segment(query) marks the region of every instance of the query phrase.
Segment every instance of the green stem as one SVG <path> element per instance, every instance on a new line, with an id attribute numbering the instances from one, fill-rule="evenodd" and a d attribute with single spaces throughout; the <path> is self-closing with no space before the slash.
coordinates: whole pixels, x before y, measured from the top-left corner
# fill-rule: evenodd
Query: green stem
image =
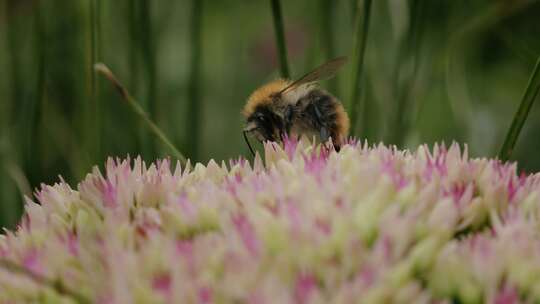
<path id="1" fill-rule="evenodd" d="M 166 136 L 161 130 L 152 120 L 149 116 L 133 97 L 130 94 L 127 90 L 118 80 L 108 67 L 101 63 L 99 63 L 94 66 L 96 72 L 100 73 L 106 77 L 114 86 L 117 90 L 121 96 L 123 100 L 125 100 L 133 111 L 142 119 L 145 124 L 157 137 L 166 146 L 170 149 L 173 154 L 182 164 L 186 164 L 186 159 L 184 156 L 174 145 Z"/>
<path id="2" fill-rule="evenodd" d="M 355 129 L 357 122 L 358 112 L 363 108 L 360 99 L 360 93 L 362 89 L 362 75 L 364 68 L 364 60 L 369 28 L 372 0 L 363 0 L 363 7 L 360 3 L 362 0 L 358 0 L 358 12 L 357 16 L 360 16 L 360 9 L 363 13 L 362 18 L 357 18 L 356 22 L 355 41 L 356 41 L 353 56 L 353 63 L 356 68 L 353 75 L 353 81 L 351 99 L 348 110 L 350 114 L 351 130 L 352 135 L 354 135 Z"/>
<path id="3" fill-rule="evenodd" d="M 411 15 L 411 24 L 408 29 L 407 34 L 401 44 L 394 72 L 394 84 L 395 98 L 397 102 L 394 115 L 394 124 L 392 131 L 390 142 L 400 146 L 403 144 L 410 127 L 411 116 L 415 113 L 411 110 L 415 106 L 411 102 L 411 93 L 414 89 L 417 76 L 419 61 L 420 44 L 422 35 L 423 25 L 423 7 L 424 3 L 420 0 L 412 0 Z M 410 61 L 412 61 L 412 69 L 403 71 L 403 67 Z M 404 72 L 406 77 L 400 77 Z M 399 79 L 405 79 L 402 81 Z"/>
<path id="4" fill-rule="evenodd" d="M 320 29 L 322 38 L 322 47 L 326 61 L 330 60 L 336 57 L 335 45 L 334 36 L 334 28 L 335 24 L 334 19 L 335 3 L 331 0 L 320 0 L 320 23 L 321 25 Z M 328 82 L 328 88 L 330 92 L 337 93 L 337 78 L 333 76 Z"/>
<path id="5" fill-rule="evenodd" d="M 20 185 L 16 183 L 20 180 L 14 179 L 13 173 L 14 173 L 12 169 L 14 164 L 11 159 L 8 159 L 11 151 L 8 146 L 8 144 L 0 136 L 0 199 L 6 203 L 0 204 L 0 227 L 15 227 L 19 220 L 21 211 L 19 206 L 22 205 L 19 201 L 22 196 L 23 191 L 17 192 L 16 187 Z"/>
<path id="6" fill-rule="evenodd" d="M 41 148 L 42 142 L 40 136 L 40 125 L 42 117 L 42 103 L 44 98 L 45 84 L 46 59 L 45 38 L 45 25 L 42 13 L 44 9 L 42 2 L 37 2 L 34 14 L 34 32 L 35 38 L 34 45 L 35 56 L 37 64 L 36 69 L 36 76 L 35 91 L 33 95 L 31 106 L 29 107 L 27 122 L 27 135 L 25 135 L 26 142 L 25 147 L 26 151 L 23 169 L 28 174 L 28 178 L 32 184 L 40 181 L 42 178 L 41 170 L 42 166 L 42 161 L 40 157 L 36 157 L 35 150 Z"/>
<path id="7" fill-rule="evenodd" d="M 95 73 L 91 73 L 91 93 L 92 115 L 90 116 L 88 128 L 94 132 L 93 136 L 89 136 L 94 139 L 89 150 L 93 152 L 91 158 L 95 159 L 99 157 L 100 153 L 101 129 L 101 105 L 99 95 L 99 85 Z M 91 66 L 94 66 L 100 59 L 100 38 L 101 34 L 100 29 L 100 16 L 101 0 L 90 0 L 90 23 L 91 41 L 90 48 Z"/>
<path id="8" fill-rule="evenodd" d="M 147 75 L 147 95 L 146 102 L 142 105 L 145 110 L 149 112 L 150 117 L 159 124 L 160 120 L 158 116 L 159 102 L 157 98 L 157 77 L 153 33 L 151 18 L 152 1 L 146 0 L 141 0 L 139 9 L 140 17 L 140 25 L 139 29 L 140 31 L 142 56 L 146 77 Z M 143 144 L 150 154 L 156 154 L 156 149 L 155 144 L 152 140 L 147 142 L 143 142 Z"/>
<path id="9" fill-rule="evenodd" d="M 137 0 L 129 0 L 128 4 L 127 21 L 128 25 L 129 45 L 128 55 L 129 77 L 129 81 L 128 85 L 132 88 L 134 95 L 138 92 L 134 90 L 138 85 L 138 66 L 137 55 L 138 41 L 137 18 Z"/>
<path id="10" fill-rule="evenodd" d="M 10 72 L 11 88 L 13 104 L 19 104 L 23 102 L 23 87 L 21 83 L 21 67 L 20 37 L 18 30 L 19 30 L 19 20 L 14 19 L 19 15 L 17 11 L 21 5 L 15 1 L 7 1 L 6 9 L 9 25 L 6 30 L 7 44 L 7 52 Z M 12 116 L 17 113 L 16 109 L 11 109 Z"/>
<path id="11" fill-rule="evenodd" d="M 278 53 L 280 64 L 280 71 L 281 77 L 286 78 L 290 78 L 289 65 L 288 67 L 287 53 L 286 42 L 284 32 L 284 27 L 282 15 L 281 6 L 280 0 L 271 0 L 271 5 L 273 17 L 274 27 L 276 37 L 276 41 L 278 49 Z"/>
<path id="12" fill-rule="evenodd" d="M 193 159 L 198 159 L 200 151 L 199 140 L 201 137 L 200 130 L 201 112 L 200 80 L 202 61 L 201 63 L 202 43 L 201 37 L 202 35 L 202 24 L 203 4 L 203 0 L 192 0 L 192 6 L 190 30 L 190 42 L 191 46 L 190 55 L 190 69 L 189 92 L 189 99 L 186 123 L 187 123 L 186 130 L 188 130 L 187 138 L 188 136 L 187 149 L 190 151 L 189 156 Z"/>
<path id="13" fill-rule="evenodd" d="M 11 107 L 7 106 L 6 121 L 6 130 L 5 134 L 8 146 L 14 147 L 14 151 L 18 147 L 22 147 L 21 151 L 15 151 L 10 157 L 10 161 L 18 165 L 24 164 L 25 158 L 25 138 L 21 138 L 27 136 L 26 130 L 27 124 L 25 122 L 28 106 L 32 101 L 25 98 L 24 89 L 25 87 L 22 67 L 23 65 L 21 50 L 21 36 L 19 32 L 21 28 L 20 11 L 22 5 L 17 1 L 7 1 L 6 6 L 6 16 L 9 25 L 6 29 L 8 66 L 8 77 L 11 81 Z M 10 223 L 15 223 L 23 210 L 23 204 L 19 199 L 8 205 L 10 212 L 6 215 L 7 219 Z M 9 128 L 19 134 L 24 134 L 24 136 L 10 136 Z"/>
<path id="14" fill-rule="evenodd" d="M 0 103 L 0 156 L 5 143 L 6 131 L 9 124 L 7 121 L 8 116 L 8 106 L 9 102 Z M 14 201 L 8 199 L 6 190 L 7 184 L 7 177 L 5 177 L 5 170 L 0 162 L 0 200 L 5 202 Z M 6 214 L 13 210 L 10 205 L 6 204 L 2 204 L 0 207 L 0 227 L 5 227 L 9 224 L 12 224 L 8 221 L 13 217 Z M 7 6 L 7 1 L 2 1 L 4 2 L 0 2 L 0 17 L 2 20 L 6 20 L 8 7 Z M 0 29 L 0 36 L 3 37 L 6 35 L 6 31 L 5 26 Z M 0 96 L 4 97 L 3 95 Z"/>
<path id="15" fill-rule="evenodd" d="M 529 80 L 518 110 L 514 116 L 511 126 L 507 134 L 503 145 L 499 154 L 499 158 L 503 161 L 509 160 L 513 151 L 518 138 L 532 106 L 540 90 L 540 56 L 539 56 Z"/>
<path id="16" fill-rule="evenodd" d="M 129 39 L 127 61 L 129 73 L 128 77 L 128 85 L 131 89 L 132 94 L 137 95 L 139 94 L 140 81 L 139 77 L 140 63 L 139 59 L 140 51 L 140 35 L 138 19 L 138 11 L 139 7 L 138 4 L 139 0 L 128 0 L 127 15 L 128 33 Z M 137 120 L 129 121 L 129 123 L 135 126 L 137 135 L 134 139 L 135 145 L 139 151 L 143 151 L 143 155 L 147 148 L 148 141 L 148 135 L 142 123 Z"/>

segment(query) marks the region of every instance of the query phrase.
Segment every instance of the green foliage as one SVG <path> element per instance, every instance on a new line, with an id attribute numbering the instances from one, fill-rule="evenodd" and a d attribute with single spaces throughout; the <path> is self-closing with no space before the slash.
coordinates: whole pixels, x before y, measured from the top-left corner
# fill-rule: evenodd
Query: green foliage
<path id="1" fill-rule="evenodd" d="M 239 113 L 247 97 L 257 86 L 280 75 L 288 76 L 290 68 L 300 75 L 332 57 L 349 55 L 349 65 L 332 80 L 321 84 L 348 105 L 352 99 L 361 101 L 358 112 L 351 111 L 358 123 L 356 136 L 374 143 L 380 141 L 407 147 L 444 140 L 466 142 L 472 155 L 493 156 L 497 154 L 540 49 L 538 21 L 539 1 L 444 0 L 360 1 L 362 5 L 370 3 L 369 30 L 354 22 L 358 1 L 272 1 L 268 4 L 235 0 L 225 2 L 175 1 L 122 0 L 114 1 L 91 0 L 75 1 L 1 0 L 0 5 L 0 220 L 0 225 L 15 225 L 21 211 L 22 195 L 42 183 L 53 184 L 61 174 L 69 183 L 79 179 L 95 164 L 102 165 L 106 156 L 140 155 L 148 161 L 169 155 L 171 150 L 154 136 L 140 119 L 131 112 L 102 78 L 94 78 L 93 63 L 99 61 L 107 63 L 160 130 L 188 157 L 205 162 L 211 158 L 226 159 L 240 154 L 249 155 L 241 135 L 243 121 Z M 540 160 L 534 154 L 540 147 L 540 108 L 532 107 L 512 156 L 525 171 L 540 170 Z M 364 58 L 361 64 L 353 58 Z M 362 48 L 364 53 L 355 57 Z"/>

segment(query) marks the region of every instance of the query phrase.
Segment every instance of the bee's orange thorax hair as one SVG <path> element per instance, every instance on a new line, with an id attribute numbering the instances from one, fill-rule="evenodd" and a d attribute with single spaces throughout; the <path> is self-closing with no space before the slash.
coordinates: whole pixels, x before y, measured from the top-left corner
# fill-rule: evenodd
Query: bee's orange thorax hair
<path id="1" fill-rule="evenodd" d="M 343 143 L 347 138 L 349 132 L 350 124 L 349 118 L 344 108 L 341 103 L 337 103 L 336 114 L 336 121 L 337 135 L 338 133 L 340 138 L 335 139 L 341 144 L 343 144 Z"/>
<path id="2" fill-rule="evenodd" d="M 257 106 L 262 105 L 269 105 L 272 101 L 271 95 L 280 91 L 286 87 L 290 82 L 284 79 L 277 79 L 260 87 L 251 94 L 246 104 L 243 109 L 242 113 L 246 118 L 250 116 L 255 110 Z"/>

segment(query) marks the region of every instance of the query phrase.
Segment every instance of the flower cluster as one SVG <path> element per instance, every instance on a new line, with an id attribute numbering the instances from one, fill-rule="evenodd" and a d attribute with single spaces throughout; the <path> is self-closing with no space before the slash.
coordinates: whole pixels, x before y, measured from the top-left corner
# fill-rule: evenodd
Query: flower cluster
<path id="1" fill-rule="evenodd" d="M 0 238 L 0 303 L 34 302 L 61 303 L 242 303 L 256 304 L 277 303 L 526 303 L 540 301 L 540 175 L 516 175 L 516 166 L 489 159 L 471 159 L 455 144 L 449 147 L 437 145 L 431 150 L 422 145 L 414 152 L 402 151 L 382 145 L 371 147 L 350 141 L 339 153 L 305 142 L 288 141 L 283 147 L 273 143 L 266 143 L 264 160 L 257 156 L 252 164 L 243 159 L 220 164 L 211 161 L 205 166 L 201 164 L 171 167 L 169 159 L 148 166 L 142 160 L 108 160 L 104 174 L 96 168 L 74 189 L 62 181 L 52 186 L 43 186 L 35 195 L 37 201 L 27 200 L 24 215 L 16 231 L 6 231 Z"/>

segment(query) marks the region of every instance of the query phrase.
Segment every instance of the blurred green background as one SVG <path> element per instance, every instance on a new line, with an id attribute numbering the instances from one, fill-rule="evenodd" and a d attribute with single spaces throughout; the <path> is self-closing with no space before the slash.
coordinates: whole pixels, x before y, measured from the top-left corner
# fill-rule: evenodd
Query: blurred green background
<path id="1" fill-rule="evenodd" d="M 170 152 L 155 139 L 104 79 L 92 71 L 93 61 L 106 63 L 180 150 L 192 159 L 206 163 L 211 158 L 221 160 L 249 154 L 241 135 L 242 121 L 240 110 L 249 94 L 259 85 L 280 75 L 270 1 L 86 0 L 0 0 L 0 226 L 14 227 L 22 210 L 22 198 L 42 183 L 54 183 L 60 175 L 74 186 L 95 165 L 102 166 L 107 156 L 141 155 L 149 162 Z M 359 110 L 360 122 L 352 134 L 373 143 L 381 141 L 411 148 L 423 143 L 460 141 L 468 144 L 471 155 L 495 157 L 519 103 L 540 49 L 540 2 L 524 0 L 376 0 L 372 5 L 360 96 L 364 105 Z M 363 0 L 283 1 L 282 6 L 291 74 L 297 77 L 332 57 L 352 54 L 356 39 L 355 26 L 362 16 Z M 513 159 L 518 160 L 521 169 L 531 172 L 540 170 L 540 107 L 535 106 L 518 141 Z M 354 66 L 350 63 L 336 78 L 322 84 L 348 105 L 352 96 Z"/>

